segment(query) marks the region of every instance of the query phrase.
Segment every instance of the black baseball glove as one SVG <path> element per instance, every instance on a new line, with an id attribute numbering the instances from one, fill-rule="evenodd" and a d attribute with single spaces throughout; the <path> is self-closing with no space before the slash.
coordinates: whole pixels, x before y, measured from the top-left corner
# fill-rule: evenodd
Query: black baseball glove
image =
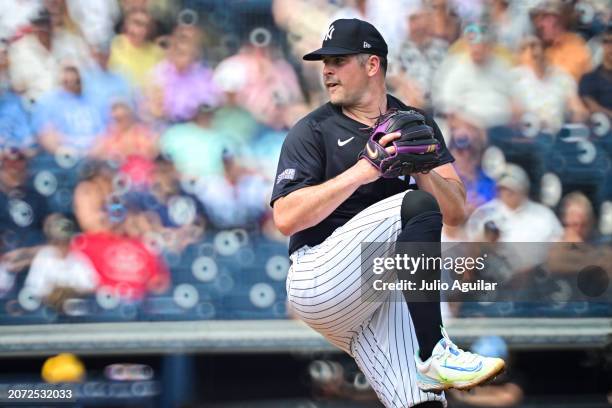
<path id="1" fill-rule="evenodd" d="M 382 177 L 387 178 L 395 178 L 399 176 L 417 173 L 426 173 L 440 164 L 440 157 L 439 153 L 440 143 L 435 139 L 433 129 L 426 124 L 425 118 L 421 113 L 411 110 L 407 111 L 397 110 L 392 110 L 379 118 L 373 128 L 366 146 L 359 157 L 363 157 L 380 170 Z M 380 139 L 387 134 L 401 130 L 401 137 L 393 141 L 384 148 L 380 143 Z M 386 151 L 386 147 L 395 146 L 395 151 L 392 155 Z"/>

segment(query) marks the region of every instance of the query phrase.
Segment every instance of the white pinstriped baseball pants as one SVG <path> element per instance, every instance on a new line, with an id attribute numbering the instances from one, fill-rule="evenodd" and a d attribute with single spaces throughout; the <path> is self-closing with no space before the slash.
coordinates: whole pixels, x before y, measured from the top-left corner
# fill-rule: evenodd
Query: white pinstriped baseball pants
<path id="1" fill-rule="evenodd" d="M 287 279 L 288 302 L 294 314 L 337 346 L 353 357 L 384 405 L 389 408 L 407 408 L 423 402 L 438 400 L 446 405 L 445 396 L 422 392 L 416 384 L 416 368 L 414 356 L 418 345 L 412 320 L 402 293 L 398 291 L 375 291 L 371 281 L 362 281 L 361 262 L 362 242 L 382 243 L 395 241 L 402 228 L 400 211 L 403 198 L 409 191 L 389 197 L 367 208 L 355 216 L 319 245 L 312 247 L 304 246 L 290 256 L 292 263 Z"/>

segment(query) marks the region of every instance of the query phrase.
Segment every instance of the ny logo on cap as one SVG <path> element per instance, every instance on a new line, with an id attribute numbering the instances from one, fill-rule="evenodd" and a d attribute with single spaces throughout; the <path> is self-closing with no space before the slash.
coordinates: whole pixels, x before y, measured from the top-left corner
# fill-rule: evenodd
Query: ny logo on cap
<path id="1" fill-rule="evenodd" d="M 329 28 L 327 33 L 324 39 L 324 41 L 331 40 L 332 38 L 333 32 L 335 29 L 335 28 L 332 24 Z"/>

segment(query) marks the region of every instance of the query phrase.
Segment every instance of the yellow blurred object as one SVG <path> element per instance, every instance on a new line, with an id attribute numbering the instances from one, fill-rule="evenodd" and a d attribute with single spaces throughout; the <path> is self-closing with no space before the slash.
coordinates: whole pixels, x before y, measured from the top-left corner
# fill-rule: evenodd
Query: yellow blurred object
<path id="1" fill-rule="evenodd" d="M 42 370 L 42 377 L 44 381 L 49 383 L 70 382 L 79 382 L 83 380 L 85 375 L 85 368 L 82 362 L 74 355 L 70 353 L 61 353 L 56 356 L 48 358 L 43 365 Z"/>
<path id="2" fill-rule="evenodd" d="M 514 55 L 512 51 L 502 45 L 498 44 L 492 44 L 492 54 L 500 58 L 505 61 L 511 65 L 516 65 L 517 61 L 517 56 Z M 469 45 L 468 41 L 464 38 L 460 38 L 451 45 L 449 49 L 449 54 L 469 54 Z"/>

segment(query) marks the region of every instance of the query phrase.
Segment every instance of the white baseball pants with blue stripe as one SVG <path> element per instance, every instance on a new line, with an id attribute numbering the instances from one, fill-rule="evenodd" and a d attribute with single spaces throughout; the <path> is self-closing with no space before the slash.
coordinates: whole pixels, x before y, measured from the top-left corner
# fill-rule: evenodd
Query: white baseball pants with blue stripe
<path id="1" fill-rule="evenodd" d="M 444 395 L 422 392 L 417 386 L 414 354 L 419 347 L 409 311 L 401 291 L 375 291 L 372 282 L 362 280 L 361 257 L 363 242 L 381 245 L 395 241 L 402 228 L 400 211 L 403 198 L 409 191 L 389 197 L 367 208 L 355 216 L 320 244 L 313 247 L 302 247 L 291 255 L 292 264 L 287 277 L 288 302 L 293 313 L 335 345 L 353 357 L 384 405 L 389 408 L 407 408 L 426 401 L 441 401 L 446 406 Z"/>

